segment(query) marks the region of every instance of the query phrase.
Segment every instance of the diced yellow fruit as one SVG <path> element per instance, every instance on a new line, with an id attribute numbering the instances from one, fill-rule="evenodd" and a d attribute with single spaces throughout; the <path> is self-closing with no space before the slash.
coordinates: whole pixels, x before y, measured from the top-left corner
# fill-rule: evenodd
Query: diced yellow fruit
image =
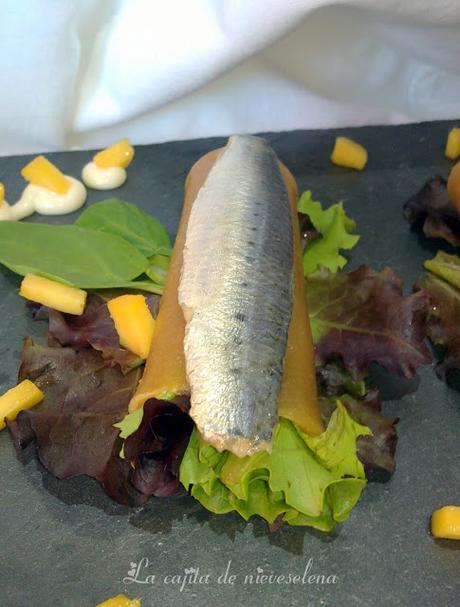
<path id="1" fill-rule="evenodd" d="M 120 594 L 107 600 L 99 604 L 95 607 L 141 607 L 141 603 L 139 599 L 130 599 L 124 595 Z"/>
<path id="2" fill-rule="evenodd" d="M 34 383 L 29 380 L 25 380 L 5 393 L 0 398 L 0 430 L 4 429 L 6 425 L 4 421 L 6 417 L 10 421 L 14 421 L 21 410 L 32 408 L 43 400 L 44 396 L 42 392 Z"/>
<path id="3" fill-rule="evenodd" d="M 4 184 L 0 182 L 0 205 L 1 207 L 4 201 L 5 190 L 4 189 Z"/>
<path id="4" fill-rule="evenodd" d="M 41 155 L 34 159 L 21 170 L 21 173 L 25 180 L 35 185 L 43 187 L 52 191 L 60 195 L 63 195 L 67 193 L 70 187 L 70 182 L 60 170 L 47 159 Z"/>
<path id="5" fill-rule="evenodd" d="M 363 146 L 348 138 L 344 137 L 337 137 L 331 157 L 331 161 L 336 165 L 351 168 L 358 170 L 362 170 L 366 165 L 368 158 L 367 150 Z"/>
<path id="6" fill-rule="evenodd" d="M 94 163 L 102 168 L 117 167 L 127 168 L 132 161 L 134 156 L 134 149 L 130 144 L 128 139 L 123 139 L 118 142 L 97 153 L 93 158 Z"/>
<path id="7" fill-rule="evenodd" d="M 448 177 L 447 184 L 447 192 L 450 200 L 459 214 L 460 212 L 460 162 L 457 162 L 452 168 Z"/>
<path id="8" fill-rule="evenodd" d="M 449 132 L 448 136 L 445 151 L 445 156 L 453 160 L 460 156 L 460 128 L 455 127 Z"/>
<path id="9" fill-rule="evenodd" d="M 107 305 L 111 316 L 120 339 L 120 344 L 143 359 L 146 359 L 149 353 L 154 332 L 155 322 L 150 311 L 143 295 L 128 295 L 120 296 L 110 300 Z"/>
<path id="10" fill-rule="evenodd" d="M 431 519 L 431 532 L 434 537 L 446 539 L 455 539 L 460 540 L 460 506 L 445 506 L 433 512 Z"/>
<path id="11" fill-rule="evenodd" d="M 71 286 L 65 285 L 43 277 L 32 274 L 27 274 L 22 281 L 19 294 L 26 299 L 36 302 L 59 311 L 75 315 L 81 315 L 85 308 L 87 293 L 83 290 Z"/>

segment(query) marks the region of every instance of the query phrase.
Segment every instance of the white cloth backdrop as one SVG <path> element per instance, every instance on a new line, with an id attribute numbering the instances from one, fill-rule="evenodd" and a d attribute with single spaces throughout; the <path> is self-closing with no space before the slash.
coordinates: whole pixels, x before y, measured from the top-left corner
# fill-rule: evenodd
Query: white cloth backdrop
<path id="1" fill-rule="evenodd" d="M 128 135 L 136 144 L 244 132 L 414 121 L 441 118 L 460 118 L 460 0 L 206 0 L 0 0 L 0 155 L 52 150 L 96 147 Z"/>

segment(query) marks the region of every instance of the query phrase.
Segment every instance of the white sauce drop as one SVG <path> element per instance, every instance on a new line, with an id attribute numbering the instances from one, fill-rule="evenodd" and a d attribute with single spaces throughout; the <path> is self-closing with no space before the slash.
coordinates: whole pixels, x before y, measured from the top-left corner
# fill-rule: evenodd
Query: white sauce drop
<path id="1" fill-rule="evenodd" d="M 127 178 L 127 171 L 122 167 L 117 166 L 104 168 L 98 166 L 95 162 L 90 162 L 83 167 L 82 174 L 82 181 L 89 187 L 99 190 L 115 189 L 123 185 Z"/>
<path id="2" fill-rule="evenodd" d="M 0 220 L 20 220 L 31 215 L 35 212 L 44 215 L 62 215 L 70 213 L 82 207 L 86 200 L 87 194 L 85 187 L 81 182 L 74 178 L 66 175 L 70 183 L 70 187 L 66 194 L 58 194 L 48 189 L 34 184 L 30 184 L 25 188 L 21 197 L 17 203 L 13 205 L 9 205 L 5 202 L 0 208 Z"/>
<path id="3" fill-rule="evenodd" d="M 4 199 L 0 205 L 0 221 L 3 220 L 9 220 L 13 219 L 11 215 L 11 206 L 7 203 L 6 199 L 5 201 Z"/>

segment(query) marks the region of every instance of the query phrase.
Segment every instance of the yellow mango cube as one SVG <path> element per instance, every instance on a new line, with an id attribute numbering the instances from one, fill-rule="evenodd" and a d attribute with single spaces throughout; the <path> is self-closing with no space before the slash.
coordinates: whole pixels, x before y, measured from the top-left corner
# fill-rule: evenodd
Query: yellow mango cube
<path id="1" fill-rule="evenodd" d="M 44 396 L 42 392 L 34 383 L 29 380 L 24 380 L 16 386 L 8 391 L 0 397 L 0 431 L 6 427 L 5 418 L 11 421 L 15 420 L 18 414 L 22 410 L 32 408 L 43 400 Z"/>
<path id="2" fill-rule="evenodd" d="M 63 195 L 67 193 L 70 187 L 70 182 L 60 170 L 47 159 L 41 155 L 34 159 L 21 170 L 21 174 L 25 180 L 35 185 L 43 187 L 52 191 L 59 195 Z"/>
<path id="3" fill-rule="evenodd" d="M 4 202 L 5 193 L 4 184 L 0 182 L 0 205 L 1 207 Z"/>
<path id="4" fill-rule="evenodd" d="M 127 294 L 111 299 L 107 304 L 111 316 L 120 339 L 120 344 L 127 349 L 144 359 L 148 357 L 154 333 L 155 321 L 149 309 L 144 296 Z"/>
<path id="5" fill-rule="evenodd" d="M 449 174 L 447 182 L 447 191 L 449 199 L 459 214 L 460 212 L 460 162 L 457 162 L 452 168 Z"/>
<path id="6" fill-rule="evenodd" d="M 97 605 L 96 607 L 141 607 L 141 603 L 139 599 L 130 599 L 122 594 L 113 597 Z"/>
<path id="7" fill-rule="evenodd" d="M 83 314 L 86 302 L 87 295 L 86 291 L 51 280 L 47 278 L 31 274 L 27 274 L 22 281 L 19 294 L 26 299 L 46 306 L 62 312 L 77 315 Z"/>
<path id="8" fill-rule="evenodd" d="M 128 139 L 123 139 L 97 153 L 93 158 L 94 163 L 101 168 L 118 167 L 127 168 L 132 161 L 134 156 L 134 149 L 130 144 Z"/>
<path id="9" fill-rule="evenodd" d="M 446 144 L 445 152 L 445 156 L 453 160 L 460 156 L 460 128 L 455 127 L 449 132 Z"/>
<path id="10" fill-rule="evenodd" d="M 433 512 L 431 519 L 431 532 L 434 537 L 446 539 L 455 539 L 460 540 L 460 506 L 445 506 Z"/>
<path id="11" fill-rule="evenodd" d="M 363 146 L 348 138 L 344 137 L 337 137 L 331 157 L 332 162 L 337 165 L 358 170 L 362 170 L 366 165 L 368 158 L 367 150 Z"/>

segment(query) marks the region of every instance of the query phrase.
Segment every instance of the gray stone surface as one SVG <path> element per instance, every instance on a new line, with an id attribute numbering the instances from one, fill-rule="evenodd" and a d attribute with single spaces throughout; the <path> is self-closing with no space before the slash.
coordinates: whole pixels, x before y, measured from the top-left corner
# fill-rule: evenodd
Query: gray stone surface
<path id="1" fill-rule="evenodd" d="M 369 486 L 347 523 L 330 535 L 288 527 L 271 535 L 259 520 L 246 524 L 233 515 L 212 516 L 190 497 L 151 501 L 144 509 L 131 510 L 111 503 L 94 481 L 84 478 L 58 482 L 38 464 L 31 450 L 18 460 L 6 431 L 0 434 L 0 606 L 5 607 L 90 607 L 119 592 L 141 597 L 143 607 L 158 605 L 247 606 L 275 605 L 292 606 L 453 606 L 459 604 L 460 543 L 434 541 L 427 532 L 431 510 L 448 503 L 460 503 L 460 395 L 439 381 L 429 367 L 421 371 L 418 390 L 386 404 L 387 413 L 400 416 L 397 472 L 390 484 Z M 433 173 L 447 174 L 450 165 L 442 153 L 449 122 L 395 127 L 370 127 L 340 131 L 361 141 L 369 150 L 369 165 L 362 174 L 331 166 L 328 159 L 336 131 L 305 131 L 269 135 L 276 151 L 296 176 L 301 191 L 308 188 L 326 205 L 344 199 L 348 213 L 357 220 L 361 241 L 351 255 L 351 266 L 367 263 L 378 269 L 388 264 L 403 275 L 408 292 L 421 270 L 421 262 L 435 252 L 438 243 L 428 243 L 410 232 L 400 213 L 404 200 Z M 184 177 L 195 160 L 224 140 L 217 139 L 138 147 L 127 185 L 112 194 L 141 205 L 162 221 L 174 236 L 181 208 Z M 15 383 L 22 337 L 30 333 L 39 339 L 44 325 L 32 322 L 17 294 L 18 277 L 2 269 L 0 273 L 0 393 Z M 13 201 L 23 185 L 19 172 L 26 158 L 0 158 L 0 179 L 6 182 L 8 198 Z M 260 574 L 303 575 L 307 566 L 309 575 L 318 574 L 336 583 L 270 583 Z M 77 175 L 91 154 L 76 152 L 51 156 L 69 174 Z M 133 562 L 137 563 L 146 558 L 138 578 L 151 583 L 123 583 Z M 387 397 L 394 397 L 401 389 L 401 382 L 384 380 Z M 189 573 L 183 586 L 184 570 L 199 569 L 200 579 Z M 102 199 L 104 194 L 91 192 L 89 203 Z M 230 560 L 230 573 L 223 576 Z"/>

